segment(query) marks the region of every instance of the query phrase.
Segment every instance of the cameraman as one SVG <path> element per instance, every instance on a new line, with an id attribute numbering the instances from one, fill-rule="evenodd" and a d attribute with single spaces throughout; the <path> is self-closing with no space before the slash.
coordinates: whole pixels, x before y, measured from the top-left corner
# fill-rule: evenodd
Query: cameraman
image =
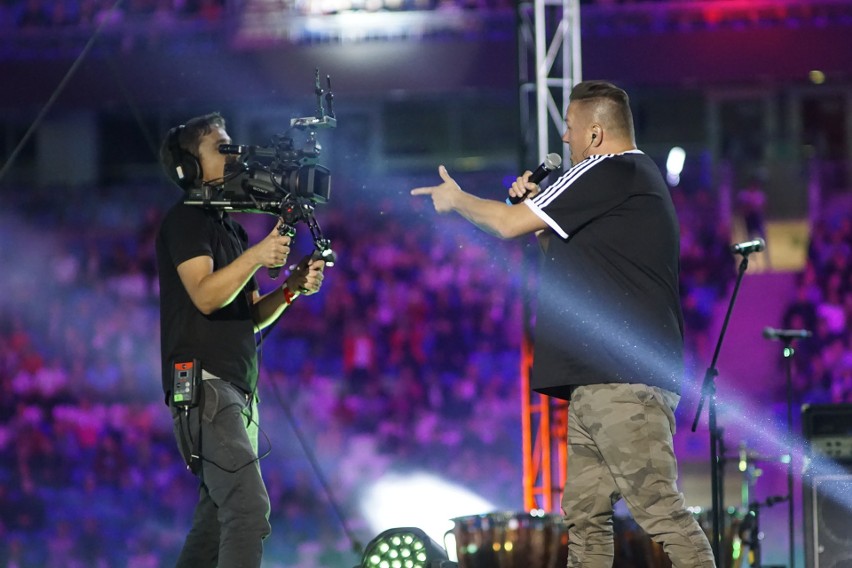
<path id="1" fill-rule="evenodd" d="M 287 261 L 290 239 L 274 229 L 262 240 L 249 248 L 247 232 L 223 210 L 185 205 L 180 201 L 169 210 L 160 227 L 156 244 L 160 288 L 162 380 L 166 403 L 170 405 L 178 447 L 189 468 L 200 478 L 200 492 L 191 527 L 176 565 L 188 567 L 260 567 L 264 540 L 272 531 L 268 521 L 270 502 L 259 468 L 257 396 L 258 362 L 254 334 L 272 323 L 301 294 L 315 294 L 321 286 L 325 262 L 303 258 L 281 287 L 261 296 L 254 275 L 262 267 L 280 267 Z M 223 116 L 214 113 L 190 119 L 186 124 L 170 130 L 160 150 L 160 161 L 170 179 L 183 189 L 222 183 L 227 157 L 218 151 L 220 144 L 230 144 Z M 188 404 L 175 398 L 173 391 L 177 364 L 190 362 L 202 379 L 194 381 L 198 403 Z"/>

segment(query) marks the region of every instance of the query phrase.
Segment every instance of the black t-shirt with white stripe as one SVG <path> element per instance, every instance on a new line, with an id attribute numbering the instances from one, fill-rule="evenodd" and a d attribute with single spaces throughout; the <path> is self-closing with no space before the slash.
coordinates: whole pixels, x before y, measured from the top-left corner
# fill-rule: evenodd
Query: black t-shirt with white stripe
<path id="1" fill-rule="evenodd" d="M 544 253 L 537 301 L 532 386 L 537 392 L 568 399 L 571 386 L 604 383 L 640 383 L 658 386 L 679 393 L 682 373 L 683 321 L 679 296 L 679 227 L 669 191 L 655 163 L 642 152 L 635 150 L 621 154 L 592 156 L 572 167 L 547 189 L 524 203 L 550 227 L 549 245 Z"/>

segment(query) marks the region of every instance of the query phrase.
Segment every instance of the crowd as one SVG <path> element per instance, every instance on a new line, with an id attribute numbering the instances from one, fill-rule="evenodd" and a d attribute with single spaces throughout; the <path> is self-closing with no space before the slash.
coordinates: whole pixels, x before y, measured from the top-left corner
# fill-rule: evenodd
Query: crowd
<path id="1" fill-rule="evenodd" d="M 731 227 L 718 221 L 719 216 L 707 213 L 711 211 L 719 211 L 719 204 L 713 193 L 706 189 L 698 188 L 690 191 L 675 191 L 672 195 L 681 226 L 681 267 L 680 282 L 685 331 L 686 377 L 698 377 L 711 360 L 716 337 L 711 336 L 711 326 L 719 301 L 727 301 L 729 291 L 735 277 L 735 265 L 728 247 L 731 237 Z"/>
<path id="2" fill-rule="evenodd" d="M 103 22 L 116 25 L 146 22 L 167 28 L 177 23 L 213 23 L 222 22 L 228 10 L 238 13 L 253 4 L 265 4 L 268 0 L 17 0 L 0 4 L 0 29 L 37 30 L 49 29 L 54 30 L 77 28 L 89 29 Z M 273 3 L 275 8 L 297 15 L 323 15 L 356 12 L 447 11 L 513 12 L 516 4 L 510 0 L 286 0 Z M 662 0 L 581 0 L 581 5 L 596 5 L 605 7 L 666 2 Z"/>
<path id="3" fill-rule="evenodd" d="M 111 55 L 118 51 L 123 52 L 168 49 L 174 51 L 203 51 L 222 45 L 222 30 L 228 21 L 225 15 L 225 0 L 20 0 L 0 3 L 0 58 L 14 59 L 76 57 L 97 31 L 97 41 L 92 44 L 96 55 Z"/>
<path id="4" fill-rule="evenodd" d="M 25 32 L 50 29 L 54 31 L 77 28 L 90 31 L 102 23 L 117 25 L 124 23 L 151 23 L 164 27 L 174 24 L 180 19 L 202 22 L 220 22 L 223 16 L 225 7 L 225 0 L 24 0 L 4 5 L 0 15 L 0 26 Z"/>
<path id="5" fill-rule="evenodd" d="M 797 277 L 794 297 L 790 299 L 783 316 L 782 326 L 789 329 L 804 329 L 814 332 L 811 337 L 795 341 L 795 354 L 792 358 L 793 370 L 793 386 L 796 400 L 815 404 L 852 402 L 852 343 L 850 339 L 850 323 L 852 319 L 852 266 L 849 259 L 852 254 L 852 224 L 848 208 L 838 208 L 827 213 L 812 229 L 805 268 Z"/>
<path id="6" fill-rule="evenodd" d="M 92 55 L 106 58 L 117 53 L 171 52 L 215 52 L 228 45 L 238 49 L 264 48 L 281 43 L 311 44 L 343 41 L 473 39 L 505 40 L 516 36 L 517 3 L 510 0 L 6 0 L 0 3 L 0 59 L 50 59 L 76 57 L 93 36 Z M 852 11 L 847 3 L 830 0 L 814 3 L 794 0 L 781 8 L 765 0 L 754 7 L 734 4 L 720 11 L 703 9 L 703 1 L 665 0 L 581 0 L 583 33 L 592 36 L 619 34 L 682 32 L 697 30 L 729 29 L 740 30 L 756 27 L 797 27 L 852 22 Z M 397 13 L 392 24 L 383 16 Z"/>
<path id="7" fill-rule="evenodd" d="M 513 270 L 522 249 L 515 243 L 497 247 L 467 228 L 438 232 L 410 212 L 408 201 L 381 206 L 366 199 L 319 212 L 324 232 L 331 238 L 340 261 L 330 271 L 322 294 L 298 300 L 262 345 L 261 406 L 265 431 L 288 432 L 296 427 L 311 448 L 336 495 L 324 495 L 296 437 L 278 434 L 270 456 L 262 461 L 274 507 L 269 559 L 279 558 L 287 566 L 352 566 L 351 547 L 330 509 L 335 498 L 363 540 L 369 536 L 358 505 L 359 489 L 392 468 L 426 470 L 476 489 L 477 493 L 505 506 L 519 501 L 520 414 L 517 404 L 521 281 Z M 160 566 L 174 559 L 197 492 L 174 447 L 170 420 L 159 389 L 157 281 L 153 266 L 153 241 L 159 218 L 174 195 L 153 204 L 152 190 L 124 189 L 81 211 L 73 198 L 53 203 L 48 192 L 14 192 L 0 224 L 5 245 L 0 255 L 5 267 L 0 325 L 0 566 Z M 267 233 L 273 217 L 247 214 L 243 220 L 250 232 Z M 296 560 L 315 549 L 339 558 Z M 310 248 L 308 228 L 302 227 L 296 244 Z"/>
<path id="8" fill-rule="evenodd" d="M 535 243 L 495 241 L 458 220 L 444 219 L 438 231 L 420 202 L 407 199 L 406 188 L 381 195 L 342 190 L 347 202 L 324 205 L 316 213 L 340 260 L 328 273 L 322 293 L 298 300 L 261 345 L 261 407 L 263 429 L 278 432 L 274 448 L 261 436 L 261 450 L 272 450 L 262 462 L 271 497 L 273 534 L 267 546 L 270 566 L 350 567 L 356 563 L 350 533 L 365 543 L 371 536 L 357 501 L 365 486 L 390 471 L 429 471 L 471 489 L 500 507 L 516 508 L 522 491 L 519 367 L 527 266 L 535 266 Z M 0 260 L 5 268 L 0 303 L 0 566 L 141 567 L 166 565 L 176 557 L 197 490 L 174 447 L 169 416 L 159 388 L 158 304 L 153 241 L 160 216 L 176 195 L 145 188 L 111 188 L 92 199 L 91 189 L 57 202 L 52 191 L 9 192 L 0 222 Z M 830 218 L 814 228 L 807 267 L 800 276 L 799 293 L 785 314 L 784 326 L 815 329 L 815 338 L 800 344 L 795 384 L 801 400 L 852 401 L 852 364 L 848 328 L 852 299 L 849 263 L 852 228 L 848 214 Z M 710 192 L 681 192 L 674 197 L 682 225 L 682 288 L 689 352 L 696 369 L 707 363 L 707 328 L 716 305 L 727 297 L 735 266 L 726 247 L 730 237 L 705 221 L 712 199 Z M 265 234 L 275 219 L 261 215 L 240 216 L 255 239 Z M 296 234 L 296 250 L 310 250 L 310 235 L 305 227 Z M 261 273 L 262 289 L 274 283 Z M 349 525 L 344 531 L 337 510 Z"/>

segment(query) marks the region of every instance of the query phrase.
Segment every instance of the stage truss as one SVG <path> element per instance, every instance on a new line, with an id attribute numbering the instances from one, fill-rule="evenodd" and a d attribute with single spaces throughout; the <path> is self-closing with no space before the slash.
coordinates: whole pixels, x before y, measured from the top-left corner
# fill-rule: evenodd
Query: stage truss
<path id="1" fill-rule="evenodd" d="M 520 152 L 521 164 L 539 164 L 549 152 L 566 153 L 561 138 L 564 127 L 564 112 L 571 86 L 581 81 L 580 14 L 579 0 L 537 0 L 518 4 L 519 79 L 522 139 Z M 567 402 L 530 391 L 530 371 L 533 357 L 531 293 L 528 289 L 525 295 L 523 340 L 521 359 L 522 428 L 524 507 L 527 511 L 538 510 L 557 512 L 566 476 Z M 570 164 L 569 156 L 564 156 L 563 163 Z"/>

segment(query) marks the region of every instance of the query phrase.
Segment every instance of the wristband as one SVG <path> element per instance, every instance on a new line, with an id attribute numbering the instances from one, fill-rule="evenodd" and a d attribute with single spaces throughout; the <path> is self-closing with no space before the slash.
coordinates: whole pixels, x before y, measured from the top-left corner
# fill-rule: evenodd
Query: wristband
<path id="1" fill-rule="evenodd" d="M 293 292 L 286 283 L 282 287 L 282 292 L 284 296 L 284 305 L 289 306 L 292 302 L 299 294 L 298 292 Z"/>

